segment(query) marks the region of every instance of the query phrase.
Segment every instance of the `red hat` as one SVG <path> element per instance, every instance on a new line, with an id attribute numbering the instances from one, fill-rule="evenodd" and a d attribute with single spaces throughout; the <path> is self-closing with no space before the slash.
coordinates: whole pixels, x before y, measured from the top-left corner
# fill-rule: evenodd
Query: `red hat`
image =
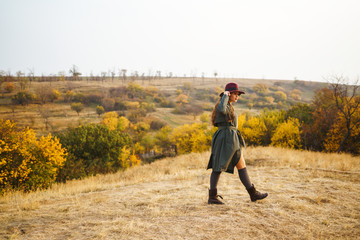
<path id="1" fill-rule="evenodd" d="M 245 92 L 239 90 L 238 85 L 235 83 L 228 83 L 225 87 L 225 91 L 227 91 L 231 93 L 233 92 L 237 92 L 240 94 L 238 95 L 245 94 Z M 220 96 L 224 95 L 222 94 L 224 93 L 220 94 Z"/>

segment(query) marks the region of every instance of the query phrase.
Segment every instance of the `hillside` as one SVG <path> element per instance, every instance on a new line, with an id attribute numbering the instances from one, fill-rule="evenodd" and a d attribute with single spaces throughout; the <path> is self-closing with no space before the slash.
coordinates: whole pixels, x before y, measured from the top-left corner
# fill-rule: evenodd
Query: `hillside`
<path id="1" fill-rule="evenodd" d="M 15 120 L 21 126 L 28 126 L 32 128 L 40 135 L 46 135 L 50 132 L 55 133 L 65 129 L 71 127 L 86 123 L 99 123 L 101 119 L 96 112 L 96 105 L 106 105 L 105 99 L 114 99 L 117 101 L 140 101 L 136 98 L 128 100 L 126 95 L 110 96 L 110 89 L 118 89 L 128 85 L 129 81 L 125 83 L 120 79 L 112 80 L 109 78 L 102 81 L 90 80 L 84 76 L 80 81 L 54 80 L 50 78 L 39 81 L 35 81 L 26 85 L 25 91 L 36 96 L 37 100 L 25 105 L 17 104 L 12 104 L 12 98 L 18 93 L 22 91 L 21 80 L 13 82 L 14 86 L 14 91 L 10 93 L 6 93 L 4 89 L 5 83 L 0 89 L 2 93 L 0 99 L 0 118 Z M 315 90 L 325 86 L 325 83 L 313 82 L 281 80 L 254 79 L 192 78 L 161 78 L 163 79 L 144 80 L 137 80 L 130 82 L 140 85 L 145 91 L 154 87 L 159 91 L 159 95 L 164 95 L 164 99 L 171 102 L 175 105 L 177 95 L 176 91 L 180 89 L 184 90 L 185 85 L 192 90 L 183 91 L 188 96 L 191 103 L 201 106 L 202 110 L 208 113 L 214 105 L 218 95 L 214 89 L 223 89 L 226 83 L 231 82 L 237 82 L 240 88 L 247 92 L 235 106 L 237 111 L 250 111 L 257 112 L 265 107 L 272 108 L 285 108 L 297 102 L 310 102 Z M 147 118 L 152 118 L 159 119 L 174 127 L 199 121 L 199 117 L 195 120 L 191 114 L 176 114 L 172 113 L 175 106 L 162 107 L 160 103 L 155 103 L 155 112 L 147 112 Z M 68 91 L 79 94 L 78 99 L 72 99 L 72 101 L 83 102 L 85 108 L 78 114 L 70 108 L 71 101 L 65 99 Z M 264 84 L 269 87 L 268 95 L 260 96 L 254 93 L 252 88 L 257 84 Z M 44 97 L 53 90 L 57 90 L 61 95 L 59 99 L 51 101 L 47 98 L 46 103 L 41 104 L 39 98 Z M 284 92 L 288 97 L 287 101 L 281 105 L 273 99 L 276 91 Z M 295 100 L 291 98 L 291 91 L 296 89 L 301 92 L 301 99 Z M 106 111 L 118 111 L 120 114 L 129 115 L 128 110 L 121 110 L 113 108 Z M 154 103 L 154 99 L 141 99 L 141 102 L 149 102 Z M 254 103 L 254 107 L 250 108 L 246 105 L 249 101 Z M 266 101 L 274 101 L 270 103 Z"/>
<path id="2" fill-rule="evenodd" d="M 207 205 L 207 193 L 210 171 L 204 170 L 210 153 L 182 155 L 135 167 L 119 173 L 93 177 L 77 181 L 71 181 L 65 184 L 56 184 L 51 189 L 27 194 L 10 193 L 0 198 L 0 239 L 255 239 L 357 239 L 360 234 L 360 175 L 359 158 L 344 154 L 328 154 L 267 147 L 247 148 L 245 154 L 251 179 L 260 191 L 266 191 L 270 194 L 267 199 L 255 203 L 251 202 L 237 175 L 223 174 L 218 185 L 219 192 L 224 198 L 225 205 L 220 206 Z"/>

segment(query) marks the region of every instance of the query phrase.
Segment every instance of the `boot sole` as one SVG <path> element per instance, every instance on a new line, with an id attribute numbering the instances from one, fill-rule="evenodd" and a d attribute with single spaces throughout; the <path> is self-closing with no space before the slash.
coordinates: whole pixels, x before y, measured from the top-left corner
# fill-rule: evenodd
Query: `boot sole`
<path id="1" fill-rule="evenodd" d="M 208 204 L 212 204 L 221 205 L 225 203 L 221 202 L 214 202 L 208 201 Z"/>

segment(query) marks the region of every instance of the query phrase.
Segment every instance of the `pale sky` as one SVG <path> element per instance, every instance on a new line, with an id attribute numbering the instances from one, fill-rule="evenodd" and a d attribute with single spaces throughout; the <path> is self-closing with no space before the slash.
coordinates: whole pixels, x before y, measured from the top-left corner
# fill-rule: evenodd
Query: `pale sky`
<path id="1" fill-rule="evenodd" d="M 168 71 L 178 76 L 189 75 L 201 76 L 204 71 L 205 76 L 212 76 L 215 71 L 221 76 L 234 77 L 278 79 L 320 81 L 332 75 L 341 75 L 354 79 L 360 75 L 360 0 L 355 0 L 0 0 L 0 70 L 11 71 L 14 75 L 18 70 L 27 73 L 33 68 L 36 75 L 58 74 L 59 70 L 68 72 L 74 63 L 83 75 L 96 74 L 113 69 L 128 69 L 129 72 L 137 70 L 140 74 L 161 71 L 164 76 Z"/>

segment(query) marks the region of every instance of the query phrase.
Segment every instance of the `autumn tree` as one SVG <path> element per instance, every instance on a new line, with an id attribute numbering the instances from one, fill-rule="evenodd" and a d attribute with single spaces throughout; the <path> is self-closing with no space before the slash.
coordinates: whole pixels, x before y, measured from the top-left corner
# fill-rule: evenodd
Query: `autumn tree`
<path id="1" fill-rule="evenodd" d="M 67 102 L 71 102 L 73 99 L 75 95 L 75 93 L 73 91 L 70 90 L 66 91 L 66 92 L 64 96 L 64 101 Z"/>
<path id="2" fill-rule="evenodd" d="M 61 92 L 60 91 L 56 89 L 52 89 L 51 91 L 50 98 L 50 102 L 54 102 L 55 100 L 59 100 L 61 96 Z"/>
<path id="3" fill-rule="evenodd" d="M 4 89 L 7 93 L 11 93 L 15 90 L 15 86 L 14 83 L 10 82 L 6 83 L 5 82 L 3 89 L 4 87 Z"/>
<path id="4" fill-rule="evenodd" d="M 133 82 L 129 83 L 127 87 L 128 97 L 131 98 L 143 98 L 144 96 L 144 91 L 143 87 L 140 86 L 140 85 Z"/>
<path id="5" fill-rule="evenodd" d="M 294 105 L 289 109 L 285 112 L 285 119 L 294 118 L 298 119 L 300 124 L 300 129 L 302 144 L 303 148 L 308 149 L 314 149 L 312 145 L 314 133 L 317 129 L 316 130 L 313 126 L 314 122 L 314 108 L 312 104 L 302 103 L 297 103 L 299 104 Z"/>
<path id="6" fill-rule="evenodd" d="M 75 111 L 75 113 L 76 111 L 79 117 L 79 114 L 84 108 L 83 104 L 80 102 L 76 102 L 71 104 L 71 109 Z"/>
<path id="7" fill-rule="evenodd" d="M 170 137 L 172 130 L 170 126 L 167 125 L 163 127 L 155 134 L 155 144 L 162 154 L 167 154 L 172 151 L 171 150 L 172 143 L 171 142 Z"/>
<path id="8" fill-rule="evenodd" d="M 19 128 L 14 122 L 7 120 L 0 120 L 0 192 L 8 189 L 23 190 L 27 191 L 31 190 L 35 190 L 39 188 L 46 188 L 50 186 L 54 183 L 59 170 L 63 165 L 66 159 L 66 150 L 59 142 L 58 138 L 53 138 L 50 133 L 47 137 L 42 136 L 39 140 L 36 136 L 34 131 L 29 128 Z"/>
<path id="9" fill-rule="evenodd" d="M 327 137 L 328 133 L 335 122 L 337 117 L 337 110 L 335 106 L 336 104 L 334 99 L 332 90 L 328 88 L 323 88 L 316 91 L 312 102 L 313 110 L 312 115 L 313 121 L 311 125 L 310 124 L 311 137 L 309 140 L 310 149 L 320 151 L 325 150 L 324 141 Z"/>
<path id="10" fill-rule="evenodd" d="M 259 83 L 253 86 L 253 90 L 258 94 L 262 96 L 266 95 L 268 92 L 269 87 L 265 84 L 261 83 Z"/>
<path id="11" fill-rule="evenodd" d="M 342 137 L 337 150 L 338 153 L 344 150 L 348 140 L 352 134 L 354 130 L 360 128 L 360 119 L 359 115 L 360 107 L 360 93 L 359 91 L 360 87 L 358 78 L 354 83 L 350 85 L 348 80 L 343 77 L 336 76 L 332 78 L 332 82 L 330 86 L 335 104 L 335 108 L 337 109 L 339 118 L 343 120 L 344 127 L 344 131 L 341 131 L 341 135 Z"/>
<path id="12" fill-rule="evenodd" d="M 56 89 L 52 89 L 47 86 L 45 86 L 41 85 L 35 89 L 35 91 L 37 98 L 40 102 L 42 104 L 46 104 L 48 101 L 53 102 L 61 97 L 61 93 L 60 91 Z"/>
<path id="13" fill-rule="evenodd" d="M 285 93 L 281 91 L 276 91 L 274 94 L 276 100 L 281 101 L 285 101 L 287 100 L 287 96 L 286 93 Z"/>
<path id="14" fill-rule="evenodd" d="M 105 112 L 104 108 L 102 106 L 98 105 L 96 108 L 96 112 L 99 116 Z"/>
<path id="15" fill-rule="evenodd" d="M 176 99 L 176 102 L 180 105 L 184 104 L 189 103 L 188 96 L 184 94 L 180 94 Z"/>
<path id="16" fill-rule="evenodd" d="M 28 105 L 34 98 L 34 95 L 29 93 L 26 91 L 21 91 L 19 92 L 13 96 L 12 96 L 11 100 L 13 104 L 20 104 L 24 106 L 24 105 Z"/>

